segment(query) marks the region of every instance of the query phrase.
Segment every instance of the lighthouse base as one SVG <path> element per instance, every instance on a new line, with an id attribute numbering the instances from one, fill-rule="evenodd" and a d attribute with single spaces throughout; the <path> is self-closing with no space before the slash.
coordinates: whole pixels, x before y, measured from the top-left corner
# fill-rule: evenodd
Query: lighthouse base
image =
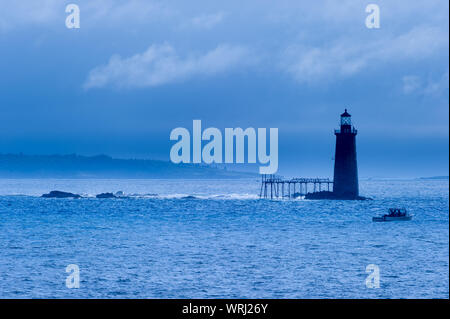
<path id="1" fill-rule="evenodd" d="M 320 191 L 322 192 L 309 193 L 305 195 L 305 199 L 314 200 L 371 200 L 371 198 L 369 198 L 361 196 L 351 196 L 343 194 L 343 195 L 328 191 Z"/>

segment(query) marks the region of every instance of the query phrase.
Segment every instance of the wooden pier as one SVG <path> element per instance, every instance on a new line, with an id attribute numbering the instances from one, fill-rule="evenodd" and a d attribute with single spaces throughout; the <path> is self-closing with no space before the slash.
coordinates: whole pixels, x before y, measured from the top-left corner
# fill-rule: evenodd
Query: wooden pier
<path id="1" fill-rule="evenodd" d="M 280 199 L 287 198 L 295 198 L 301 196 L 305 196 L 308 192 L 308 184 L 310 184 L 310 190 L 315 193 L 324 190 L 330 191 L 330 184 L 333 185 L 333 181 L 322 178 L 300 178 L 284 179 L 280 176 L 263 174 L 262 176 L 261 183 L 260 198 Z"/>

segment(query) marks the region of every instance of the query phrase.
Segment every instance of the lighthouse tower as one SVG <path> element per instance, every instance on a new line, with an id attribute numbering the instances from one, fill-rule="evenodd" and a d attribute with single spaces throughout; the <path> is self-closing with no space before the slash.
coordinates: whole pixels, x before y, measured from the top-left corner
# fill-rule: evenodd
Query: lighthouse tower
<path id="1" fill-rule="evenodd" d="M 334 176 L 333 193 L 338 197 L 344 199 L 356 199 L 359 195 L 358 176 L 356 150 L 356 140 L 357 130 L 351 125 L 351 116 L 345 108 L 345 112 L 341 116 L 340 130 L 335 130 L 336 140 L 334 171 Z"/>

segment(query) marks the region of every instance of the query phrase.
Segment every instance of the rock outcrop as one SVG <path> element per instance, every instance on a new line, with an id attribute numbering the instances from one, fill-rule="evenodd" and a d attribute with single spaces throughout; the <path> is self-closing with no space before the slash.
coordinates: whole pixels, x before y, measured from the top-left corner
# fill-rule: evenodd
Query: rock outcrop
<path id="1" fill-rule="evenodd" d="M 305 199 L 314 200 L 370 200 L 370 198 L 363 197 L 363 196 L 344 195 L 340 195 L 333 192 L 327 191 L 322 191 L 320 192 L 310 193 L 306 194 Z"/>
<path id="2" fill-rule="evenodd" d="M 49 198 L 81 198 L 81 196 L 77 194 L 69 193 L 71 192 L 56 191 L 52 191 L 47 194 L 44 194 L 40 197 Z"/>

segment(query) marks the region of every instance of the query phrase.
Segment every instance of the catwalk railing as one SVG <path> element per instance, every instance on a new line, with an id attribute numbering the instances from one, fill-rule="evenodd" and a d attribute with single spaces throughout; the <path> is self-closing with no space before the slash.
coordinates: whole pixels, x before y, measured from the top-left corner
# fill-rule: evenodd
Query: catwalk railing
<path id="1" fill-rule="evenodd" d="M 330 191 L 330 184 L 333 185 L 333 182 L 327 178 L 300 178 L 284 179 L 283 177 L 274 175 L 267 175 L 263 174 L 261 177 L 261 181 L 260 198 L 268 198 L 272 199 L 277 198 L 296 198 L 301 196 L 305 196 L 308 192 L 308 183 L 310 186 L 310 190 L 315 193 L 315 192 L 325 190 Z"/>

